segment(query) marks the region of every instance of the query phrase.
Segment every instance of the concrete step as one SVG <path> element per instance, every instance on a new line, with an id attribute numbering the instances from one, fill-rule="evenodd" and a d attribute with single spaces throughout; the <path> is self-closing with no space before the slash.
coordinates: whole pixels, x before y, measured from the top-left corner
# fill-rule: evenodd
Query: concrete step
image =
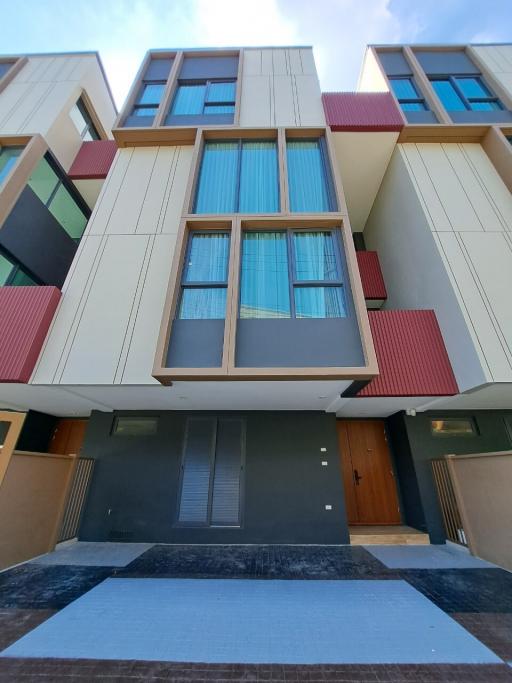
<path id="1" fill-rule="evenodd" d="M 426 545 L 430 544 L 429 535 L 407 526 L 354 526 L 349 528 L 350 536 L 350 541 L 352 545 Z"/>

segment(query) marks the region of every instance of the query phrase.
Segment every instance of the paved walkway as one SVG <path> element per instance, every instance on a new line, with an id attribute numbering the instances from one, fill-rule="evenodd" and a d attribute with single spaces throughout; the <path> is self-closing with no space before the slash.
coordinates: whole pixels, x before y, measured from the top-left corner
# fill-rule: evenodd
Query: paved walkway
<path id="1" fill-rule="evenodd" d="M 249 546 L 179 546 L 78 543 L 0 574 L 0 681 L 98 681 L 205 680 L 411 681 L 512 681 L 512 593 L 512 574 L 451 547 Z"/>

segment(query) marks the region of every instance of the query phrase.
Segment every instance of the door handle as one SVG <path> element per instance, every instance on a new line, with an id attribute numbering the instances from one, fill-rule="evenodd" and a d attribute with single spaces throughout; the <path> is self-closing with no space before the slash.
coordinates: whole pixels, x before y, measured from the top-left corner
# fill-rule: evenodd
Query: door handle
<path id="1" fill-rule="evenodd" d="M 356 469 L 354 469 L 353 473 L 355 484 L 355 485 L 359 486 L 359 482 L 363 477 L 359 475 L 358 470 Z"/>

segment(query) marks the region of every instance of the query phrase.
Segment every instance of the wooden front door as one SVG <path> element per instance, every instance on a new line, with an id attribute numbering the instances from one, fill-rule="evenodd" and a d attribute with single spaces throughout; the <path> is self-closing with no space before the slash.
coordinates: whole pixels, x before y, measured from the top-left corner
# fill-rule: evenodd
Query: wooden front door
<path id="1" fill-rule="evenodd" d="M 401 524 L 396 485 L 386 438 L 384 423 L 382 420 L 339 420 L 338 425 L 338 435 L 348 520 L 349 524 L 384 525 Z"/>
<path id="2" fill-rule="evenodd" d="M 64 454 L 73 454 L 80 455 L 83 441 L 88 420 L 84 419 L 60 419 L 57 424 L 48 448 L 49 453 Z"/>

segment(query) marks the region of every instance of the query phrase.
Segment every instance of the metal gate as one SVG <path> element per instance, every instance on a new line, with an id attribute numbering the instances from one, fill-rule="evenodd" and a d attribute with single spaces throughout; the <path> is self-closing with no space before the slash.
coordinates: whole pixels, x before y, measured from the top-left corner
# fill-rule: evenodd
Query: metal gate
<path id="1" fill-rule="evenodd" d="M 94 465 L 94 459 L 90 458 L 79 458 L 77 463 L 73 480 L 71 486 L 58 540 L 57 542 L 65 541 L 76 537 L 78 533 L 79 525 L 84 503 L 92 476 Z"/>
<path id="2" fill-rule="evenodd" d="M 436 459 L 431 461 L 432 465 L 434 479 L 436 486 L 444 523 L 447 538 L 451 541 L 467 547 L 467 542 L 460 513 L 455 494 L 447 461 L 444 459 Z"/>

